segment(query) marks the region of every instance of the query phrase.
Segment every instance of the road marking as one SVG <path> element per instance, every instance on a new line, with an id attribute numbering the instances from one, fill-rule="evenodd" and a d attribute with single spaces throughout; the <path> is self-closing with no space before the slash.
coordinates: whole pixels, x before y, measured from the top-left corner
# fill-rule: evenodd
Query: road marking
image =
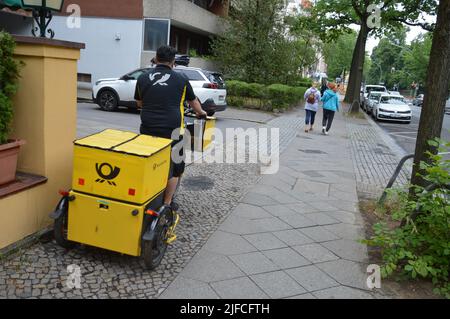
<path id="1" fill-rule="evenodd" d="M 403 138 L 408 139 L 416 140 L 416 137 L 402 136 L 404 135 L 389 134 L 391 135 Z"/>
<path id="2" fill-rule="evenodd" d="M 412 131 L 407 131 L 409 132 L 391 132 L 391 134 L 416 134 L 419 132 L 415 131 L 416 132 Z"/>

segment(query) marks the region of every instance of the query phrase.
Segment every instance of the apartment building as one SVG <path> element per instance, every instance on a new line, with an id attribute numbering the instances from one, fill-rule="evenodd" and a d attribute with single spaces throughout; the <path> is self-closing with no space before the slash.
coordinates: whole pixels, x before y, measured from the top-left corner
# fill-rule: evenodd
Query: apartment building
<path id="1" fill-rule="evenodd" d="M 169 44 L 176 48 L 180 54 L 190 54 L 194 56 L 191 60 L 191 66 L 201 67 L 210 69 L 215 67 L 211 63 L 199 57 L 210 53 L 210 38 L 224 31 L 224 25 L 221 17 L 227 17 L 229 8 L 229 0 L 72 0 L 66 0 L 63 11 L 55 16 L 49 27 L 55 31 L 55 39 L 86 43 L 86 49 L 82 51 L 78 67 L 79 73 L 79 86 L 88 88 L 100 78 L 108 78 L 117 77 L 137 68 L 148 65 L 156 50 L 160 45 Z M 12 33 L 30 35 L 31 28 L 30 24 L 31 19 L 15 15 L 8 15 L 8 26 L 5 19 L 1 18 L 0 25 Z M 23 19 L 27 19 L 27 25 L 22 24 Z"/>

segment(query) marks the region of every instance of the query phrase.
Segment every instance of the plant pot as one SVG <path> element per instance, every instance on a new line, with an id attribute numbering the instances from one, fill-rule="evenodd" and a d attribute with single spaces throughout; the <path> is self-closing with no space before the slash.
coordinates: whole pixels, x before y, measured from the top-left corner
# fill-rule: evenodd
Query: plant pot
<path id="1" fill-rule="evenodd" d="M 19 151 L 21 146 L 25 144 L 25 140 L 12 140 L 7 143 L 0 145 L 0 185 L 2 185 L 15 181 Z"/>

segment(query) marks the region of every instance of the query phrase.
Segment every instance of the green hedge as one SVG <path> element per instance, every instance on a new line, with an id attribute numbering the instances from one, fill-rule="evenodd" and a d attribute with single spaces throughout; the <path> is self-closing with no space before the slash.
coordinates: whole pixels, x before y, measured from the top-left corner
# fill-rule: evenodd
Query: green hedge
<path id="1" fill-rule="evenodd" d="M 307 87 L 295 87 L 279 84 L 274 84 L 267 86 L 261 84 L 236 81 L 231 80 L 227 82 L 227 86 L 228 104 L 239 107 L 245 107 L 256 108 L 266 110 L 281 109 L 285 109 L 289 107 L 298 105 L 302 100 Z"/>

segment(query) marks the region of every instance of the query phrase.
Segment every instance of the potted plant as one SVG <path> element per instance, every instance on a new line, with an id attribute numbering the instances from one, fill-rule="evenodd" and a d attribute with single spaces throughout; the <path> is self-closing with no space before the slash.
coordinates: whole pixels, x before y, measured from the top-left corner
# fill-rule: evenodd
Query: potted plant
<path id="1" fill-rule="evenodd" d="M 16 61 L 13 57 L 15 46 L 15 42 L 12 36 L 4 31 L 0 31 L 0 186 L 15 180 L 19 150 L 21 145 L 25 143 L 23 140 L 13 140 L 9 139 L 9 135 L 11 127 L 11 123 L 13 118 L 13 112 L 12 99 L 18 88 L 19 71 L 21 63 Z"/>

